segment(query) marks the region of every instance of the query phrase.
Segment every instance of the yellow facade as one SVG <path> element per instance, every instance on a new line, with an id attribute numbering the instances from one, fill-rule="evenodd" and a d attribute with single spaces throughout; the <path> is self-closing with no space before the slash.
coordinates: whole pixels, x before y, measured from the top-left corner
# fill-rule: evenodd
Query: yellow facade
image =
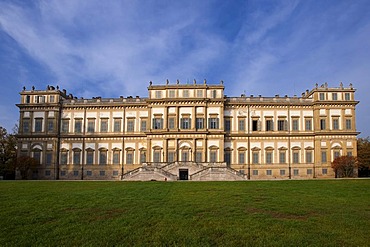
<path id="1" fill-rule="evenodd" d="M 355 89 L 351 86 L 330 88 L 325 84 L 303 93 L 301 97 L 269 97 L 255 96 L 225 97 L 223 83 L 212 85 L 206 83 L 181 84 L 149 85 L 147 98 L 134 97 L 78 99 L 65 91 L 48 86 L 46 90 L 25 90 L 21 91 L 20 114 L 20 125 L 18 137 L 18 154 L 34 157 L 40 164 L 29 176 L 35 179 L 76 179 L 137 180 L 161 179 L 222 180 L 323 178 L 335 177 L 329 163 L 338 155 L 356 155 L 356 121 L 355 108 L 358 102 L 354 98 Z"/>

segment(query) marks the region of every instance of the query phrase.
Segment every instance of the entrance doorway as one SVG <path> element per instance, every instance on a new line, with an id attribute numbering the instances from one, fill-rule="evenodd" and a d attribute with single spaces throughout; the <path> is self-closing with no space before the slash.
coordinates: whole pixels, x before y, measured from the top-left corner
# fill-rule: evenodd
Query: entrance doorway
<path id="1" fill-rule="evenodd" d="M 179 169 L 179 179 L 182 180 L 188 180 L 188 169 Z"/>

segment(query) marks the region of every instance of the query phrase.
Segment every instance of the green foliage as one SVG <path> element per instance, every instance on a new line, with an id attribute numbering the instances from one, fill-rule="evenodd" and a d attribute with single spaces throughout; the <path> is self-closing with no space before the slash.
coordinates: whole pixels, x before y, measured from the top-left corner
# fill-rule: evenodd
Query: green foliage
<path id="1" fill-rule="evenodd" d="M 359 176 L 370 176 L 370 137 L 366 137 L 368 138 L 359 138 L 357 141 L 357 154 L 359 169 Z"/>
<path id="2" fill-rule="evenodd" d="M 14 179 L 14 164 L 16 157 L 16 139 L 15 135 L 11 134 L 8 134 L 6 129 L 0 126 L 0 176 L 4 176 L 2 177 L 7 178 L 13 177 Z"/>
<path id="3" fill-rule="evenodd" d="M 19 171 L 20 174 L 22 179 L 27 179 L 31 176 L 30 173 L 32 170 L 37 168 L 39 164 L 38 164 L 37 160 L 31 157 L 27 156 L 20 156 L 22 157 L 18 157 L 14 163 L 15 169 Z"/>
<path id="4" fill-rule="evenodd" d="M 265 181 L 223 182 L 102 182 L 30 181 L 0 181 L 0 200 L 1 204 L 0 217 L 0 243 L 4 246 L 228 246 L 367 246 L 370 226 L 370 180 L 348 180 Z"/>
<path id="5" fill-rule="evenodd" d="M 334 170 L 336 175 L 336 177 L 340 178 L 347 177 L 357 177 L 357 160 L 355 157 L 351 156 L 342 156 L 335 158 L 333 162 L 332 161 L 331 166 Z"/>

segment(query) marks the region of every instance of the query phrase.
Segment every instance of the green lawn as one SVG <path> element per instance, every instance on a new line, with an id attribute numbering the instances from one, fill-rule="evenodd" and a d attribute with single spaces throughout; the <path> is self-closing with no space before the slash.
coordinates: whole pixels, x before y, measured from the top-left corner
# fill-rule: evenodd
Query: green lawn
<path id="1" fill-rule="evenodd" d="M 150 245 L 159 246 L 254 246 L 258 245 L 281 246 L 370 246 L 370 180 L 307 180 L 303 181 L 256 181 L 234 182 L 93 182 L 31 181 L 0 181 L 0 245 L 17 246 L 44 245 L 73 246 L 111 246 L 115 245 L 136 246 Z"/>

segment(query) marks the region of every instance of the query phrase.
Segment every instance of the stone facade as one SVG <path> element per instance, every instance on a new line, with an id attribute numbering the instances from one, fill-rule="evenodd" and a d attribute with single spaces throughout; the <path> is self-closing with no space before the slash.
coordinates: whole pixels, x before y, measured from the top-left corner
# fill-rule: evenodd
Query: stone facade
<path id="1" fill-rule="evenodd" d="M 326 178 L 335 177 L 329 163 L 338 155 L 356 155 L 356 119 L 355 108 L 358 103 L 354 97 L 355 90 L 352 86 L 346 87 L 341 86 L 330 88 L 325 84 L 306 91 L 299 97 L 278 96 L 270 97 L 255 96 L 225 97 L 223 83 L 210 85 L 205 82 L 198 85 L 194 80 L 193 84 L 182 84 L 148 85 L 148 98 L 134 97 L 106 98 L 96 97 L 89 99 L 77 98 L 63 90 L 48 85 L 47 90 L 24 89 L 21 93 L 19 130 L 18 139 L 18 154 L 33 157 L 41 164 L 31 172 L 30 179 L 50 179 L 87 180 L 91 179 L 110 180 L 176 180 L 180 179 L 201 180 L 287 179 Z"/>

